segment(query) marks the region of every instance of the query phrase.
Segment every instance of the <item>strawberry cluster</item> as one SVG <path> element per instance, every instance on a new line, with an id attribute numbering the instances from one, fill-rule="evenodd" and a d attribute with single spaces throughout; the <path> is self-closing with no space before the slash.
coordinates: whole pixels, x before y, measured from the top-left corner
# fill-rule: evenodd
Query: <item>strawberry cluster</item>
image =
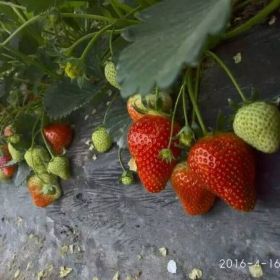
<path id="1" fill-rule="evenodd" d="M 65 155 L 65 148 L 69 147 L 72 140 L 73 134 L 72 128 L 68 124 L 54 123 L 43 128 L 42 133 L 43 140 L 45 140 L 45 146 L 32 144 L 30 148 L 25 151 L 20 149 L 22 140 L 20 135 L 10 126 L 6 127 L 4 130 L 4 137 L 6 138 L 7 144 L 3 145 L 1 149 L 2 153 L 0 157 L 0 180 L 6 180 L 12 177 L 16 170 L 16 164 L 24 160 L 33 172 L 33 175 L 28 178 L 27 182 L 27 186 L 32 198 L 34 204 L 39 207 L 45 207 L 52 203 L 60 197 L 62 193 L 58 180 L 59 176 L 62 180 L 67 180 L 70 176 L 70 165 L 69 160 Z"/>
<path id="2" fill-rule="evenodd" d="M 167 115 L 172 109 L 172 99 L 168 94 L 157 93 L 142 97 L 138 94 L 130 97 L 127 102 L 127 110 L 132 122 L 128 134 L 128 144 L 130 153 L 136 165 L 139 178 L 147 191 L 154 193 L 162 191 L 165 187 L 169 179 L 186 212 L 192 215 L 197 215 L 207 213 L 213 205 L 217 197 L 221 199 L 234 209 L 247 212 L 254 209 L 256 201 L 255 176 L 255 160 L 254 149 L 267 153 L 276 152 L 280 146 L 280 114 L 278 109 L 275 105 L 261 101 L 246 103 L 236 113 L 233 124 L 234 133 L 208 133 L 191 146 L 195 135 L 188 125 L 182 128 Z M 118 89 L 122 89 L 116 78 L 117 73 L 115 65 L 111 62 L 105 66 L 105 76 L 110 84 Z M 176 165 L 182 153 L 181 146 L 190 147 L 187 155 L 183 161 Z M 191 81 L 188 79 L 188 89 L 193 106 L 197 106 L 191 95 L 192 91 Z"/>
<path id="3" fill-rule="evenodd" d="M 144 114 L 131 125 L 128 135 L 129 152 L 136 162 L 139 178 L 148 192 L 158 192 L 164 189 L 167 182 L 171 178 L 171 183 L 185 210 L 192 215 L 204 214 L 210 210 L 214 203 L 216 197 L 220 198 L 233 208 L 240 211 L 250 211 L 254 208 L 256 201 L 255 176 L 255 159 L 253 147 L 267 153 L 278 151 L 280 144 L 280 113 L 275 105 L 262 102 L 255 102 L 244 106 L 237 112 L 234 122 L 234 133 L 224 133 L 210 134 L 197 141 L 190 149 L 185 161 L 176 165 L 178 159 L 181 152 L 178 145 L 177 135 L 180 130 L 179 125 L 175 123 L 171 138 L 172 142 L 170 149 L 172 156 L 172 160 L 167 162 L 160 157 L 160 152 L 167 147 L 171 126 L 171 120 L 167 117 L 160 114 Z"/>

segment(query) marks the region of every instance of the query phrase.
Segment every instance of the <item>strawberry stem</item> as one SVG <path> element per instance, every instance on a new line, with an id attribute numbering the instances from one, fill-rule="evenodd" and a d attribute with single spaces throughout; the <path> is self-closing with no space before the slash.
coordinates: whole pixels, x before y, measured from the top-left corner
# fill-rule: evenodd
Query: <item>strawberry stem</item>
<path id="1" fill-rule="evenodd" d="M 208 132 L 204 123 L 200 110 L 198 106 L 197 101 L 195 98 L 195 96 L 192 85 L 192 79 L 191 72 L 190 70 L 187 74 L 187 83 L 189 96 L 194 110 L 200 126 L 204 135 L 207 135 Z M 197 70 L 197 73 L 196 77 L 198 75 L 199 72 Z"/>
<path id="2" fill-rule="evenodd" d="M 102 124 L 105 125 L 108 113 L 110 110 L 113 103 L 116 99 L 117 95 L 115 95 L 111 100 L 110 102 L 109 100 L 109 104 L 105 112 Z"/>
<path id="3" fill-rule="evenodd" d="M 184 91 L 186 83 L 185 79 L 183 83 L 184 84 L 182 84 L 178 95 L 175 103 L 174 108 L 172 115 L 171 125 L 169 141 L 167 149 L 170 149 L 172 141 L 173 135 L 174 125 L 175 117 L 179 101 Z"/>
<path id="4" fill-rule="evenodd" d="M 110 25 L 112 24 L 108 25 L 104 27 L 97 32 L 95 34 L 90 41 L 84 50 L 80 58 L 81 60 L 85 60 L 89 52 L 96 41 L 99 37 L 100 36 L 108 29 L 113 25 Z"/>
<path id="5" fill-rule="evenodd" d="M 186 97 L 185 88 L 184 86 L 182 98 L 183 100 L 182 99 L 183 103 L 183 110 L 185 122 L 185 126 L 188 127 L 189 127 L 189 123 L 187 114 L 186 101 Z"/>
<path id="6" fill-rule="evenodd" d="M 35 121 L 32 129 L 32 133 L 31 135 L 32 139 L 31 144 L 31 148 L 33 148 L 35 140 L 36 137 L 38 132 L 35 132 L 37 126 L 40 120 L 39 116 L 36 121 Z"/>
<path id="7" fill-rule="evenodd" d="M 126 170 L 122 161 L 121 152 L 122 154 L 122 148 L 119 148 L 118 151 L 118 159 L 120 164 L 123 171 L 127 171 Z"/>
<path id="8" fill-rule="evenodd" d="M 158 87 L 156 87 L 155 91 L 156 97 L 156 99 L 155 108 L 157 112 L 159 108 L 159 91 Z"/>
<path id="9" fill-rule="evenodd" d="M 201 70 L 201 66 L 200 64 L 197 68 L 196 72 L 195 87 L 194 92 L 195 100 L 197 103 L 199 90 L 200 78 Z M 192 110 L 192 124 L 194 124 L 196 115 L 194 110 Z"/>
<path id="10" fill-rule="evenodd" d="M 207 51 L 206 54 L 212 58 L 225 72 L 228 76 L 232 82 L 234 86 L 239 94 L 243 102 L 246 102 L 246 98 L 239 85 L 232 73 L 222 60 L 214 53 L 210 51 Z"/>
<path id="11" fill-rule="evenodd" d="M 112 31 L 110 31 L 109 46 L 111 57 L 113 57 L 113 45 L 112 47 L 113 43 L 112 45 L 114 31 L 113 29 Z"/>
<path id="12" fill-rule="evenodd" d="M 42 138 L 44 142 L 45 146 L 47 149 L 52 159 L 53 157 L 54 159 L 54 155 L 49 145 L 46 140 L 43 130 L 45 121 L 45 115 L 43 111 L 41 121 L 41 127 L 40 129 Z"/>
<path id="13" fill-rule="evenodd" d="M 224 38 L 226 39 L 230 39 L 239 35 L 247 31 L 254 26 L 264 21 L 264 20 L 268 15 L 274 11 L 279 8 L 280 4 L 280 0 L 273 0 L 267 5 L 259 12 L 253 17 L 241 25 L 232 30 L 225 34 Z"/>

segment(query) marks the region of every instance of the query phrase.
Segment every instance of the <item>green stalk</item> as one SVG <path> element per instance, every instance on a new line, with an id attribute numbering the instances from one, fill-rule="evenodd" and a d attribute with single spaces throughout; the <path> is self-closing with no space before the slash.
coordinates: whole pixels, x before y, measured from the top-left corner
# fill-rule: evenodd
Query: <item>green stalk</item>
<path id="1" fill-rule="evenodd" d="M 0 22 L 0 24 L 2 28 L 6 33 L 11 34 L 11 31 L 7 28 L 3 22 Z"/>
<path id="2" fill-rule="evenodd" d="M 84 50 L 80 58 L 82 59 L 80 60 L 85 60 L 86 57 L 94 44 L 100 35 L 102 35 L 104 32 L 105 31 L 111 27 L 113 25 L 108 25 L 104 27 L 97 32 L 95 34 L 90 41 L 87 46 Z"/>
<path id="3" fill-rule="evenodd" d="M 86 40 L 91 38 L 95 33 L 96 35 L 96 32 L 91 32 L 93 33 L 89 33 L 81 37 L 70 46 L 64 49 L 64 53 L 65 51 L 68 55 L 69 54 L 81 43 Z M 123 30 L 117 29 L 119 30 L 107 30 L 105 31 L 111 33 L 109 34 L 115 33 L 119 33 Z"/>
<path id="4" fill-rule="evenodd" d="M 246 98 L 239 85 L 235 78 L 229 69 L 221 59 L 214 53 L 210 51 L 207 51 L 206 54 L 212 58 L 226 73 L 232 82 L 240 96 L 243 102 L 246 102 Z"/>
<path id="5" fill-rule="evenodd" d="M 5 41 L 0 44 L 0 46 L 4 46 L 10 41 L 20 32 L 25 28 L 30 25 L 37 21 L 41 18 L 41 15 L 38 15 L 34 17 L 25 22 L 19 27 L 7 38 L 6 39 Z"/>
<path id="6" fill-rule="evenodd" d="M 25 23 L 27 20 L 27 19 L 25 15 L 22 10 L 18 10 L 17 8 L 13 7 L 12 8 L 14 12 L 18 17 L 20 19 L 21 23 Z M 38 34 L 33 32 L 27 28 L 26 28 L 29 35 L 35 39 L 39 44 L 42 43 L 42 39 L 41 38 Z"/>
<path id="7" fill-rule="evenodd" d="M 16 15 L 18 16 L 22 23 L 24 23 L 26 20 L 25 19 L 20 13 L 17 8 L 13 7 L 12 8 L 13 10 Z"/>
<path id="8" fill-rule="evenodd" d="M 201 65 L 200 64 L 197 68 L 196 72 L 195 87 L 194 92 L 194 96 L 197 103 L 198 100 L 199 87 L 200 79 Z M 195 121 L 195 112 L 193 109 L 192 114 L 192 123 L 196 122 Z"/>
<path id="9" fill-rule="evenodd" d="M 159 90 L 157 86 L 155 90 L 156 99 L 155 108 L 157 112 L 159 108 L 158 109 L 159 105 Z"/>
<path id="10" fill-rule="evenodd" d="M 189 123 L 187 113 L 186 102 L 186 98 L 185 87 L 183 90 L 182 100 L 183 98 L 182 102 L 183 100 L 183 109 L 185 124 L 186 127 L 189 127 Z"/>
<path id="11" fill-rule="evenodd" d="M 123 16 L 122 12 L 117 5 L 116 1 L 112 0 L 110 0 L 110 3 L 113 9 L 118 16 L 119 17 L 121 18 Z"/>
<path id="12" fill-rule="evenodd" d="M 191 102 L 197 118 L 200 126 L 204 135 L 207 135 L 208 132 L 204 123 L 203 119 L 201 115 L 201 113 L 196 100 L 195 97 L 192 86 L 192 82 L 191 71 L 189 71 L 189 72 L 187 75 L 187 79 L 188 91 Z"/>
<path id="13" fill-rule="evenodd" d="M 110 103 L 107 108 L 105 112 L 102 124 L 105 125 L 108 113 L 110 110 L 113 103 L 116 99 L 118 95 L 116 95 L 111 99 Z"/>
<path id="14" fill-rule="evenodd" d="M 115 5 L 117 4 L 119 8 L 120 9 L 126 12 L 126 13 L 130 13 L 135 9 L 130 6 L 117 0 L 110 0 L 115 3 Z"/>
<path id="15" fill-rule="evenodd" d="M 122 148 L 119 148 L 118 151 L 118 159 L 120 164 L 123 171 L 127 171 L 126 170 L 123 164 L 121 156 Z"/>
<path id="16" fill-rule="evenodd" d="M 267 16 L 280 7 L 280 0 L 272 0 L 272 1 L 253 17 L 241 25 L 232 30 L 225 34 L 224 38 L 226 39 L 230 39 L 235 37 L 247 31 L 253 27 L 254 26 L 264 21 Z"/>
<path id="17" fill-rule="evenodd" d="M 112 45 L 113 37 L 113 31 L 110 32 L 109 42 L 109 46 L 111 57 L 113 57 L 113 43 Z"/>
<path id="18" fill-rule="evenodd" d="M 16 8 L 24 10 L 26 10 L 26 7 L 20 5 L 14 4 L 10 2 L 2 1 L 0 1 L 0 5 L 3 5 Z"/>
<path id="19" fill-rule="evenodd" d="M 87 34 L 83 36 L 76 41 L 70 46 L 68 48 L 64 49 L 64 52 L 67 52 L 69 54 L 81 43 L 86 40 L 92 37 L 96 32 L 92 32 L 92 33 Z"/>
<path id="20" fill-rule="evenodd" d="M 63 17 L 68 18 L 86 18 L 98 21 L 101 21 L 111 23 L 115 23 L 119 21 L 123 21 L 129 24 L 134 24 L 139 22 L 137 20 L 125 19 L 120 19 L 112 17 L 107 17 L 98 15 L 88 14 L 82 14 L 64 13 L 59 14 Z"/>
<path id="21" fill-rule="evenodd" d="M 52 159 L 53 157 L 54 159 L 54 155 L 49 145 L 46 140 L 43 130 L 44 126 L 45 116 L 44 111 L 42 114 L 41 123 L 40 129 L 41 133 L 41 136 L 44 142 L 45 146 L 47 149 Z"/>
<path id="22" fill-rule="evenodd" d="M 33 148 L 36 136 L 36 135 L 35 131 L 38 124 L 40 120 L 39 116 L 36 121 L 34 123 L 32 130 L 32 134 L 31 135 L 32 137 L 31 148 Z"/>
<path id="23" fill-rule="evenodd" d="M 168 145 L 168 147 L 166 148 L 170 149 L 172 141 L 173 135 L 174 125 L 176 112 L 177 110 L 178 104 L 183 92 L 184 92 L 185 85 L 185 81 L 184 81 L 181 87 L 179 92 L 175 103 L 174 108 L 172 115 L 171 124 L 170 135 Z"/>

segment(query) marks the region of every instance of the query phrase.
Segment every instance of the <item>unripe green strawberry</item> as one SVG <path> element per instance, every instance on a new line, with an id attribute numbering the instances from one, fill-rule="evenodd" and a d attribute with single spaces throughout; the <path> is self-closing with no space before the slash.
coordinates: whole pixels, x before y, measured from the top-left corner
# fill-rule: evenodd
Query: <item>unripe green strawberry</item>
<path id="1" fill-rule="evenodd" d="M 23 158 L 23 154 L 19 151 L 10 143 L 8 143 L 8 149 L 11 156 L 13 160 L 18 162 L 22 160 Z"/>
<path id="2" fill-rule="evenodd" d="M 133 184 L 134 180 L 133 173 L 130 171 L 124 171 L 122 174 L 121 178 L 120 179 L 121 183 L 124 185 L 129 185 Z"/>
<path id="3" fill-rule="evenodd" d="M 106 152 L 110 149 L 112 144 L 112 140 L 108 132 L 105 127 L 98 127 L 92 134 L 92 142 L 96 151 L 100 152 L 101 153 Z"/>
<path id="4" fill-rule="evenodd" d="M 258 150 L 267 153 L 271 153 L 275 152 L 279 149 L 280 143 L 280 112 L 276 106 L 268 103 L 259 101 L 244 106 L 240 108 L 235 116 L 233 125 L 234 133 L 241 138 L 246 142 Z"/>
<path id="5" fill-rule="evenodd" d="M 70 178 L 70 165 L 69 160 L 67 157 L 63 156 L 56 156 L 58 157 L 54 157 L 49 163 L 47 169 L 48 172 L 57 176 L 64 180 L 66 180 Z"/>
<path id="6" fill-rule="evenodd" d="M 50 160 L 50 157 L 48 152 L 45 148 L 38 146 L 37 147 L 31 148 L 25 152 L 24 159 L 25 159 L 27 164 L 34 170 L 34 172 L 39 174 L 44 173 L 47 171 L 47 165 Z"/>
<path id="7" fill-rule="evenodd" d="M 104 73 L 107 80 L 112 86 L 118 89 L 120 89 L 121 88 L 117 80 L 117 73 L 116 68 L 114 63 L 109 61 L 110 62 L 106 62 L 104 70 Z"/>

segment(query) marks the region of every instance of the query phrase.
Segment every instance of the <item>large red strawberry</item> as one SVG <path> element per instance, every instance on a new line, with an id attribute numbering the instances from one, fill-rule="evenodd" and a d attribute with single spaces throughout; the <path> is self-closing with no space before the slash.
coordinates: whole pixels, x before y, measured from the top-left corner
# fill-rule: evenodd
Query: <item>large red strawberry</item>
<path id="1" fill-rule="evenodd" d="M 186 163 L 178 163 L 173 171 L 171 178 L 171 182 L 174 189 L 181 202 L 184 209 L 191 215 L 199 215 L 207 213 L 213 205 L 215 200 L 215 195 L 206 189 L 204 183 L 200 180 L 199 176 L 195 173 L 188 167 Z"/>
<path id="2" fill-rule="evenodd" d="M 9 155 L 8 147 L 7 145 L 3 145 L 1 148 L 0 163 L 0 179 L 4 180 L 8 179 L 12 177 L 16 170 L 16 166 L 15 165 L 9 166 L 5 166 L 8 162 L 12 160 L 10 153 Z"/>
<path id="3" fill-rule="evenodd" d="M 62 153 L 64 148 L 67 148 L 70 144 L 72 140 L 73 136 L 73 131 L 70 125 L 66 124 L 57 123 L 53 123 L 45 127 L 43 131 L 44 131 L 44 135 L 47 140 L 56 154 L 60 154 Z"/>
<path id="4" fill-rule="evenodd" d="M 224 133 L 205 137 L 198 141 L 191 149 L 188 158 L 188 163 L 190 167 L 201 179 L 208 189 L 218 196 L 235 209 L 243 211 L 249 211 L 253 209 L 255 205 L 256 196 L 255 185 L 255 162 L 254 155 L 250 147 L 242 140 L 232 133 Z"/>
<path id="5" fill-rule="evenodd" d="M 135 159 L 139 176 L 142 183 L 149 192 L 159 192 L 164 189 L 166 184 L 170 177 L 173 169 L 176 163 L 176 159 L 180 154 L 180 149 L 175 145 L 179 143 L 172 140 L 170 150 L 173 154 L 173 158 L 169 162 L 160 158 L 160 154 L 162 150 L 167 148 L 171 130 L 171 121 L 167 117 L 147 115 L 131 125 L 128 134 L 128 143 L 131 156 Z M 173 136 L 177 134 L 180 129 L 179 125 L 175 123 L 174 125 Z"/>

